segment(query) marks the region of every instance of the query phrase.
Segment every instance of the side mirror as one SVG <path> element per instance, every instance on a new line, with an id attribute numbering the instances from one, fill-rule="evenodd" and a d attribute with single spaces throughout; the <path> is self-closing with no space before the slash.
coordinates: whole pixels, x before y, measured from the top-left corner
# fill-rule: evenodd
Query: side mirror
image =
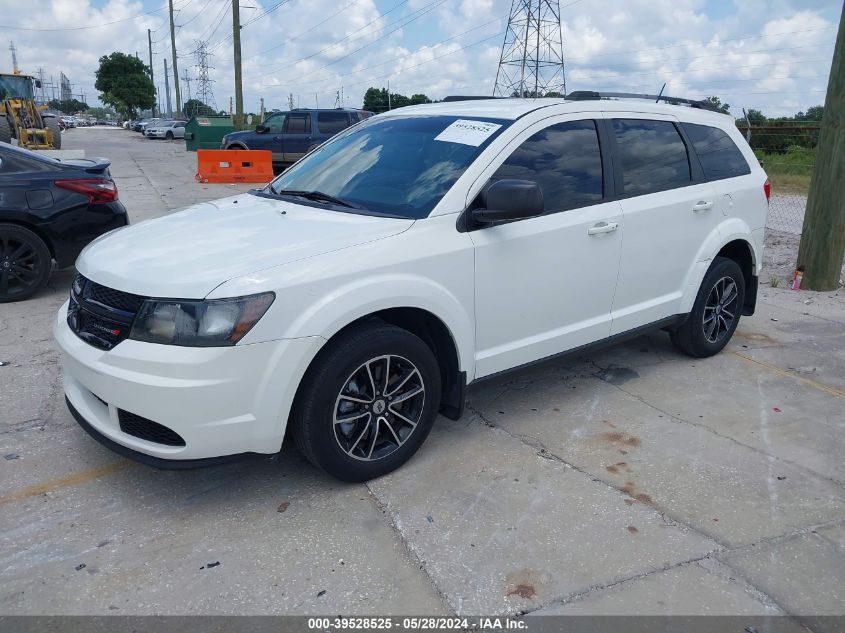
<path id="1" fill-rule="evenodd" d="M 269 127 L 265 125 L 261 124 L 260 124 L 255 127 L 255 132 L 259 134 L 264 134 L 269 132 Z"/>
<path id="2" fill-rule="evenodd" d="M 543 214 L 545 209 L 542 191 L 539 185 L 533 181 L 510 179 L 504 179 L 492 183 L 482 195 L 485 207 L 472 210 L 472 217 L 476 222 L 484 224 L 523 219 L 539 216 Z"/>
<path id="3" fill-rule="evenodd" d="M 42 87 L 42 83 L 41 83 L 40 79 L 35 79 L 35 87 L 39 89 Z"/>

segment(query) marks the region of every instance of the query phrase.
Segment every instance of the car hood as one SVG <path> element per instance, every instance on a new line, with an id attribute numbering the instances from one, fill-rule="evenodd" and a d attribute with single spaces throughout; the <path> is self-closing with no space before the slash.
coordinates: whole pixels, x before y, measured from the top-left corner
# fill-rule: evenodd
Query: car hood
<path id="1" fill-rule="evenodd" d="M 202 203 L 173 214 L 122 228 L 100 237 L 85 248 L 76 263 L 78 272 L 102 285 L 135 294 L 153 297 L 203 298 L 219 285 L 231 279 L 262 270 L 398 234 L 410 228 L 414 220 L 377 217 L 313 207 L 251 194 L 243 194 L 213 202 Z"/>
<path id="2" fill-rule="evenodd" d="M 244 140 L 254 136 L 257 134 L 252 130 L 245 130 L 243 131 L 239 131 L 233 132 L 226 134 L 224 138 L 228 141 L 235 140 Z"/>

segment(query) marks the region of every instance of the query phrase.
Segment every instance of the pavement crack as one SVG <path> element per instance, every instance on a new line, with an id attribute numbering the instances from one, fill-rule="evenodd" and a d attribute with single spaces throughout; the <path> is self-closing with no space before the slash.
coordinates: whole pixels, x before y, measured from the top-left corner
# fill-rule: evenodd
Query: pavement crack
<path id="1" fill-rule="evenodd" d="M 693 557 L 677 563 L 669 564 L 640 573 L 632 575 L 605 583 L 601 583 L 595 584 L 583 589 L 552 600 L 535 608 L 522 611 L 520 615 L 524 615 L 540 611 L 555 606 L 562 606 L 584 598 L 596 592 L 608 590 L 621 585 L 639 580 L 655 574 L 661 573 L 693 564 L 711 557 L 713 552 L 699 556 Z"/>
<path id="2" fill-rule="evenodd" d="M 601 380 L 644 405 L 662 414 L 671 420 L 703 430 L 728 441 L 738 446 L 749 449 L 758 454 L 777 461 L 790 465 L 811 475 L 840 486 L 845 485 L 844 481 L 817 472 L 799 463 L 774 455 L 754 446 L 747 444 L 727 435 L 722 434 L 708 425 L 683 418 L 650 402 L 644 397 L 625 389 L 622 385 L 616 384 L 603 380 L 600 376 L 594 375 L 596 379 Z"/>
<path id="3" fill-rule="evenodd" d="M 579 467 L 560 456 L 547 449 L 542 441 L 532 436 L 516 434 L 499 427 L 494 427 L 493 432 L 501 432 L 533 450 L 537 456 L 547 460 L 557 462 L 587 477 L 592 481 L 603 485 L 619 493 L 630 496 L 624 489 L 611 482 L 596 476 L 584 469 Z M 712 535 L 708 534 L 678 517 L 672 516 L 666 509 L 658 507 L 652 503 L 648 503 L 649 507 L 660 515 L 662 521 L 687 529 L 719 546 L 710 553 L 723 549 L 728 549 L 728 545 Z"/>
<path id="4" fill-rule="evenodd" d="M 446 593 L 441 590 L 434 578 L 427 568 L 426 562 L 407 539 L 395 514 L 391 512 L 390 506 L 379 498 L 368 481 L 362 485 L 367 489 L 371 499 L 381 513 L 388 521 L 391 528 L 404 549 L 409 559 L 423 574 L 448 612 L 453 615 L 458 613 L 456 606 L 452 604 Z"/>

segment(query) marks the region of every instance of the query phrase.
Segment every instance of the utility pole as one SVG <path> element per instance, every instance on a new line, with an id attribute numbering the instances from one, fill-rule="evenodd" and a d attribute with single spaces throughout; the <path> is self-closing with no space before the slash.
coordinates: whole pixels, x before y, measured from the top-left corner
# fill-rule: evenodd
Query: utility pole
<path id="1" fill-rule="evenodd" d="M 16 53 L 16 48 L 13 41 L 10 41 L 9 49 L 11 53 L 13 65 L 13 73 L 17 75 L 19 71 Z"/>
<path id="2" fill-rule="evenodd" d="M 172 118 L 172 107 L 170 93 L 169 80 L 168 67 L 166 57 L 164 60 L 163 58 L 164 66 L 165 92 L 166 97 L 166 101 L 168 116 Z"/>
<path id="3" fill-rule="evenodd" d="M 242 78 L 241 57 L 241 45 L 240 34 L 241 28 L 239 14 L 239 0 L 232 0 L 233 32 L 234 66 L 235 90 L 235 118 L 234 123 L 236 128 L 242 127 L 244 122 Z"/>
<path id="4" fill-rule="evenodd" d="M 172 66 L 174 81 L 176 108 L 177 112 L 181 112 L 181 102 L 178 71 L 176 46 L 175 41 L 175 33 L 173 9 L 173 0 L 169 0 L 169 14 L 171 41 L 172 53 Z"/>
<path id="5" fill-rule="evenodd" d="M 149 63 L 150 79 L 154 86 L 155 86 L 153 67 L 152 40 L 151 42 L 151 31 L 152 30 L 148 29 L 148 41 L 149 59 Z M 156 114 L 155 99 L 152 110 L 153 118 Z"/>
<path id="6" fill-rule="evenodd" d="M 838 289 L 845 250 L 845 167 L 845 5 L 843 5 L 829 78 L 815 162 L 806 208 L 798 256 L 797 266 L 803 268 L 804 274 L 801 285 L 803 289 L 829 291 Z"/>

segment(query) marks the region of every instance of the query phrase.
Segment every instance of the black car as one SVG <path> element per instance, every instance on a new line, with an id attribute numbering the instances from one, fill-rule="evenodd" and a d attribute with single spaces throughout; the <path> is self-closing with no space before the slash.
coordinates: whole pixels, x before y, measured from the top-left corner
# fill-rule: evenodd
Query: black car
<path id="1" fill-rule="evenodd" d="M 54 260 L 58 268 L 72 266 L 83 248 L 99 235 L 128 224 L 127 211 L 119 201 L 117 189 L 108 169 L 110 161 L 99 158 L 64 160 L 60 161 L 0 142 L 0 303 L 25 300 L 46 286 Z"/>
<path id="2" fill-rule="evenodd" d="M 230 133 L 222 138 L 221 149 L 271 150 L 273 163 L 278 166 L 289 165 L 296 161 L 314 148 L 345 129 L 372 116 L 372 112 L 361 110 L 339 109 L 296 109 L 286 112 L 273 112 L 253 130 L 242 131 Z"/>

